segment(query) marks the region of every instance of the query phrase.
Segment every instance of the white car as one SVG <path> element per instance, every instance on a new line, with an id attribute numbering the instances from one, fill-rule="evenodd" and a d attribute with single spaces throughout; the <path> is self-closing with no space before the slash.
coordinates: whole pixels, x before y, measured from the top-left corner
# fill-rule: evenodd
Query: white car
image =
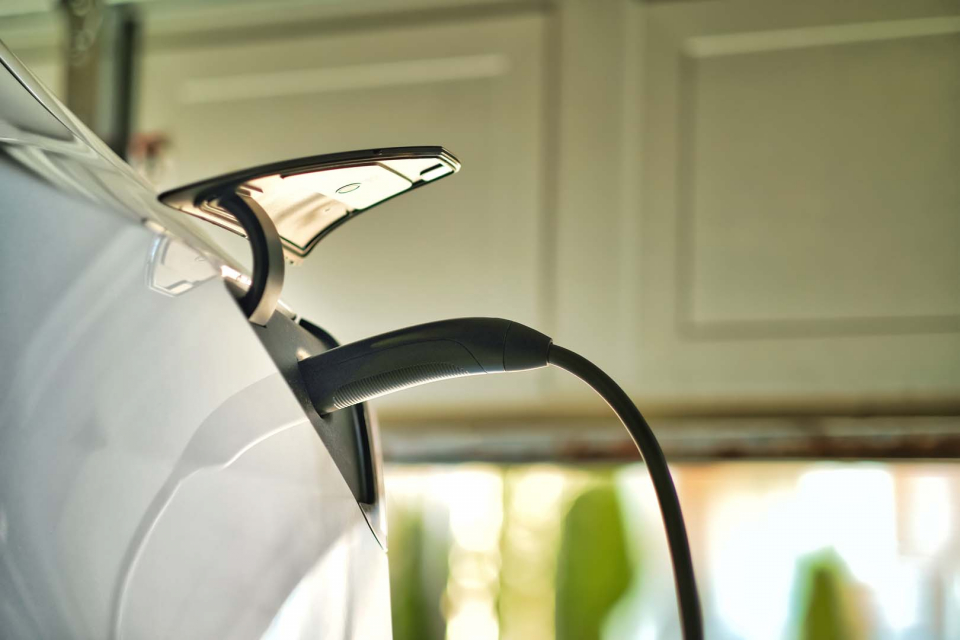
<path id="1" fill-rule="evenodd" d="M 320 417 L 311 404 L 297 374 L 297 361 L 336 346 L 327 334 L 276 302 L 276 287 L 253 323 L 238 302 L 257 284 L 197 230 L 205 224 L 158 200 L 157 193 L 62 106 L 9 51 L 0 45 L 0 502 L 0 638 L 389 638 L 391 634 L 385 533 L 377 432 L 363 404 Z M 296 237 L 282 237 L 286 258 L 303 258 Z M 244 233 L 224 212 L 206 218 Z M 390 185 L 377 203 L 404 190 Z M 346 218 L 364 208 L 350 205 L 340 213 Z M 326 220 L 324 233 L 343 220 Z"/>

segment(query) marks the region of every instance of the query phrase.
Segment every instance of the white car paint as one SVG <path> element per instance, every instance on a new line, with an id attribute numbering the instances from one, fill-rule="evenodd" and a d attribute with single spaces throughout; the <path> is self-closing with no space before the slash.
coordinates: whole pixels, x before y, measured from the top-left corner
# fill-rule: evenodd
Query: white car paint
<path id="1" fill-rule="evenodd" d="M 144 183 L 78 124 L 0 44 L 0 250 L 0 636 L 7 638 L 298 638 L 390 638 L 387 559 L 361 508 L 302 408 L 220 276 L 228 260 L 158 202 Z"/>

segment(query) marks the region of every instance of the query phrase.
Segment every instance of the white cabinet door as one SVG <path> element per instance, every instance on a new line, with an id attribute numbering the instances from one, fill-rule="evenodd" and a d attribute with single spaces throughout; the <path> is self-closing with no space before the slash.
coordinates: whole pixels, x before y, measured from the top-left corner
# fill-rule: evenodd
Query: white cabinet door
<path id="1" fill-rule="evenodd" d="M 164 131 L 172 141 L 173 172 L 163 179 L 167 187 L 238 168 L 299 156 L 376 147 L 435 144 L 449 148 L 464 163 L 460 174 L 371 211 L 330 235 L 302 265 L 289 269 L 283 298 L 300 313 L 346 341 L 438 318 L 478 315 L 508 317 L 537 327 L 544 324 L 539 304 L 543 264 L 543 47 L 545 18 L 538 12 L 527 11 L 500 16 L 384 22 L 359 20 L 341 28 L 289 36 L 283 28 L 254 40 L 228 34 L 209 42 L 147 38 L 143 66 L 140 129 Z M 536 391 L 535 381 L 492 378 L 488 381 L 451 381 L 446 392 L 436 387 L 385 398 L 383 405 L 416 406 L 474 399 L 479 406 L 489 399 L 528 401 Z"/>
<path id="2" fill-rule="evenodd" d="M 621 347 L 613 364 L 639 397 L 665 402 L 703 400 L 712 406 L 851 409 L 890 403 L 906 407 L 955 401 L 960 391 L 960 7 L 954 2 L 781 3 L 764 0 L 631 3 L 625 6 L 623 89 L 622 203 L 601 221 L 618 230 L 622 240 L 600 259 L 613 278 L 604 300 L 611 313 L 583 311 L 596 330 L 583 346 L 602 351 L 612 331 Z M 569 271 L 590 260 L 570 238 L 559 249 Z"/>

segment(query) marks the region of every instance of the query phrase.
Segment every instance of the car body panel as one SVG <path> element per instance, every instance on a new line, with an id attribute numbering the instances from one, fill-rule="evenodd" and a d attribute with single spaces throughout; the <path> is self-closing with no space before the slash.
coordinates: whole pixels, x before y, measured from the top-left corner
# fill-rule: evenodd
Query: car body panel
<path id="1" fill-rule="evenodd" d="M 329 451 L 221 277 L 230 259 L 157 201 L 150 187 L 79 124 L 0 48 L 0 243 L 0 491 L 0 636 L 7 638 L 291 637 L 390 638 L 389 600 L 386 555 Z"/>

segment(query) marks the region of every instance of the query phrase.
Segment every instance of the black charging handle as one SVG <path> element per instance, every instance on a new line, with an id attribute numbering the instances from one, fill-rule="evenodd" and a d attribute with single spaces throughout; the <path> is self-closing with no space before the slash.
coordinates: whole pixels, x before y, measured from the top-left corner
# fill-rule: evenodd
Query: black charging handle
<path id="1" fill-rule="evenodd" d="M 471 375 L 527 370 L 546 366 L 552 339 L 524 325 L 507 320 L 491 318 L 461 318 L 424 324 L 376 336 L 336 348 L 300 361 L 299 368 L 314 407 L 322 414 L 348 407 L 385 394 L 432 381 Z"/>

